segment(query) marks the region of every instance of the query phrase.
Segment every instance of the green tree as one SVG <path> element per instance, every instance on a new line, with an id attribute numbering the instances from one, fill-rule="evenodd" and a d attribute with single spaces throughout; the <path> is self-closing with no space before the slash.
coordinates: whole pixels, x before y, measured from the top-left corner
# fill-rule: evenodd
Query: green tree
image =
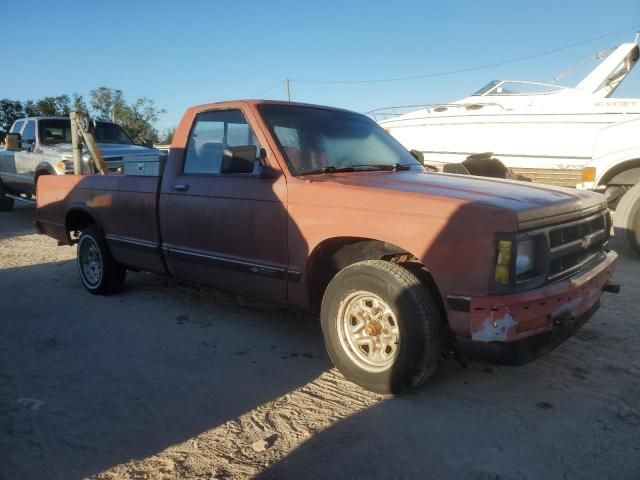
<path id="1" fill-rule="evenodd" d="M 95 116 L 113 121 L 119 124 L 126 130 L 136 143 L 158 143 L 159 133 L 154 125 L 157 121 L 159 115 L 165 111 L 157 108 L 154 101 L 145 97 L 139 98 L 131 104 L 127 103 L 121 90 L 103 87 L 90 91 L 92 108 Z"/>
<path id="2" fill-rule="evenodd" d="M 65 94 L 54 97 L 45 97 L 35 102 L 35 113 L 31 113 L 31 115 L 53 116 L 68 116 L 71 110 L 71 98 Z M 34 111 L 30 107 L 29 110 Z"/>
<path id="3" fill-rule="evenodd" d="M 16 119 L 21 118 L 25 116 L 24 107 L 20 101 L 11 100 L 6 98 L 0 99 L 0 128 L 7 132 Z"/>
<path id="4" fill-rule="evenodd" d="M 91 100 L 91 105 L 94 115 L 102 119 L 116 121 L 116 119 L 121 113 L 126 106 L 122 91 L 117 89 L 112 89 L 105 87 L 100 87 L 94 90 L 91 90 L 90 94 Z"/>
<path id="5" fill-rule="evenodd" d="M 35 101 L 29 99 L 24 102 L 24 110 L 25 116 L 29 117 L 38 115 L 38 109 L 37 105 Z"/>
<path id="6" fill-rule="evenodd" d="M 65 94 L 57 96 L 49 96 L 36 100 L 27 99 L 24 103 L 6 98 L 0 100 L 0 129 L 8 130 L 16 119 L 28 116 L 68 116 L 71 110 L 79 110 L 89 113 L 95 117 L 114 121 L 122 126 L 130 135 L 136 143 L 158 143 L 160 135 L 155 126 L 159 115 L 165 111 L 157 108 L 154 101 L 145 97 L 140 98 L 129 104 L 125 99 L 122 90 L 100 87 L 90 92 L 90 109 L 82 95 L 75 93 L 71 96 Z M 170 144 L 175 128 L 164 132 L 163 141 Z"/>
<path id="7" fill-rule="evenodd" d="M 160 136 L 157 143 L 163 145 L 167 145 L 171 144 L 174 136 L 175 135 L 176 127 L 172 127 L 174 128 L 169 128 L 165 129 L 163 133 Z"/>
<path id="8" fill-rule="evenodd" d="M 84 98 L 83 96 L 76 93 L 74 93 L 72 97 L 71 103 L 72 105 L 72 109 L 76 111 L 88 112 L 89 110 L 86 103 L 85 104 Z"/>

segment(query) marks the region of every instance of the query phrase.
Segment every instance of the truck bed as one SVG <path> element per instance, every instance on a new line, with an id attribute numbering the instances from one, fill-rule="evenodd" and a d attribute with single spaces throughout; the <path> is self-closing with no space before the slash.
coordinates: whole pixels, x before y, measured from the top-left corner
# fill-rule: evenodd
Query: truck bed
<path id="1" fill-rule="evenodd" d="M 160 250 L 160 237 L 158 221 L 158 193 L 162 177 L 113 175 L 74 175 L 54 176 L 42 176 L 38 182 L 37 207 L 37 225 L 40 231 L 57 239 L 60 243 L 69 245 L 74 243 L 74 239 L 69 236 L 65 227 L 70 215 L 90 215 L 99 221 L 99 228 L 106 233 L 106 239 L 115 260 L 127 266 L 159 273 L 166 273 Z"/>

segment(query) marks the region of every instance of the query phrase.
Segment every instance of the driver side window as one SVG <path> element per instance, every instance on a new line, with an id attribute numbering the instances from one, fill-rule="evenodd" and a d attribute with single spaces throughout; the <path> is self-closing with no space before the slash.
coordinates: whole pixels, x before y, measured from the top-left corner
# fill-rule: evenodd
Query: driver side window
<path id="1" fill-rule="evenodd" d="M 35 121 L 33 120 L 29 120 L 26 124 L 26 125 L 22 134 L 22 142 L 25 143 L 31 143 L 35 142 Z"/>
<path id="2" fill-rule="evenodd" d="M 256 151 L 260 151 L 260 145 L 241 111 L 237 110 L 227 110 L 223 111 L 216 111 L 204 112 L 197 115 L 188 140 L 183 169 L 184 174 L 220 174 L 225 150 L 232 147 L 257 146 Z"/>
<path id="3" fill-rule="evenodd" d="M 13 126 L 10 131 L 10 133 L 20 133 L 21 130 L 24 124 L 24 121 L 17 121 Z"/>

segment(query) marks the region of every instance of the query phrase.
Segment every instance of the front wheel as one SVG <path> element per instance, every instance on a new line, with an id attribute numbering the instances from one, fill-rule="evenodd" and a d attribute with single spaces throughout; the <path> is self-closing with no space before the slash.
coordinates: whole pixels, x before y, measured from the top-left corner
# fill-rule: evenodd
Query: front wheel
<path id="1" fill-rule="evenodd" d="M 621 253 L 625 253 L 630 256 L 640 257 L 640 182 L 627 191 L 620 200 L 614 213 L 613 223 L 614 229 L 614 237 L 611 242 L 613 247 Z"/>
<path id="2" fill-rule="evenodd" d="M 335 366 L 350 380 L 366 389 L 380 393 L 396 393 L 407 387 L 423 384 L 434 372 L 440 360 L 442 319 L 436 304 L 428 289 L 413 273 L 399 265 L 379 260 L 369 260 L 356 263 L 342 270 L 331 280 L 323 297 L 321 313 L 321 322 L 326 347 L 329 355 Z"/>
<path id="3" fill-rule="evenodd" d="M 81 280 L 88 291 L 94 294 L 106 294 L 115 292 L 121 289 L 124 283 L 126 272 L 126 268 L 114 260 L 109 250 L 103 235 L 95 225 L 91 225 L 82 232 L 79 239 L 77 247 L 77 264 Z"/>

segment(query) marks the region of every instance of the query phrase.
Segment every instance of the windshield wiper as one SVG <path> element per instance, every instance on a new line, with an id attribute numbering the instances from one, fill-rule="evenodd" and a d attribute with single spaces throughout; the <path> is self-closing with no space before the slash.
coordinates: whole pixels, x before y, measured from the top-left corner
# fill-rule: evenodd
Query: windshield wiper
<path id="1" fill-rule="evenodd" d="M 304 175 L 323 174 L 330 173 L 349 172 L 356 171 L 352 166 L 346 167 L 327 166 L 319 169 L 307 170 L 302 172 L 298 175 Z"/>
<path id="2" fill-rule="evenodd" d="M 390 171 L 407 170 L 411 168 L 411 164 L 401 164 L 398 163 L 394 164 L 356 164 L 343 167 L 328 166 L 320 169 L 308 170 L 300 173 L 300 175 L 308 175 L 332 173 L 363 171 Z"/>
<path id="3" fill-rule="evenodd" d="M 353 168 L 358 169 L 380 170 L 387 171 L 409 170 L 412 164 L 403 164 L 398 163 L 394 164 L 360 164 L 352 165 Z"/>

